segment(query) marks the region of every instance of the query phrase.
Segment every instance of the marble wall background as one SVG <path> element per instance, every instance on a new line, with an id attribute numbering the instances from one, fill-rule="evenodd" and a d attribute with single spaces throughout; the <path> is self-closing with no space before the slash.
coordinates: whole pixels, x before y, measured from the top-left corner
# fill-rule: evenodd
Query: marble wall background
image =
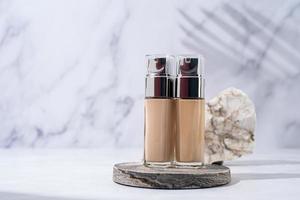
<path id="1" fill-rule="evenodd" d="M 300 147 L 300 0 L 243 0 L 187 1 L 135 0 L 129 1 L 93 0 L 46 0 L 42 1 L 32 0 L 0 0 L 0 146 L 4 148 L 25 147 L 141 147 L 143 142 L 143 104 L 145 64 L 143 55 L 155 53 L 201 53 L 206 57 L 207 91 L 208 99 L 227 87 L 234 86 L 245 91 L 255 102 L 258 120 L 256 136 L 258 150 L 282 148 Z"/>

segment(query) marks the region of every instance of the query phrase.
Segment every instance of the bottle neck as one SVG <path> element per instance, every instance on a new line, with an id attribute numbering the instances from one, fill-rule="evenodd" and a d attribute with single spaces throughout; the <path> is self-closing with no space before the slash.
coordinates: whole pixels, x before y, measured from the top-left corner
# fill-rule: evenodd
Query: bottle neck
<path id="1" fill-rule="evenodd" d="M 145 97 L 148 98 L 171 98 L 172 92 L 172 84 L 170 78 L 167 76 L 159 76 L 147 75 L 145 79 Z"/>
<path id="2" fill-rule="evenodd" d="M 192 99 L 204 99 L 205 97 L 205 79 L 200 76 L 178 76 L 176 79 L 176 96 L 177 98 Z"/>

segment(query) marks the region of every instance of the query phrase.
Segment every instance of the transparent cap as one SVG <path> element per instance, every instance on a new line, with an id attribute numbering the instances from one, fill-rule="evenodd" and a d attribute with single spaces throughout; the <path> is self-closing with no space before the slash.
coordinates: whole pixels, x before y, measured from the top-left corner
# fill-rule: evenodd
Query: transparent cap
<path id="1" fill-rule="evenodd" d="M 199 76 L 203 77 L 204 75 L 204 57 L 200 55 L 180 55 L 178 56 L 177 57 L 177 74 L 183 76 Z"/>
<path id="2" fill-rule="evenodd" d="M 147 73 L 148 75 L 161 76 L 171 76 L 175 75 L 174 65 L 175 61 L 175 60 L 174 56 L 161 54 L 155 54 L 151 55 L 146 55 L 146 57 L 147 65 L 146 63 L 147 69 Z"/>

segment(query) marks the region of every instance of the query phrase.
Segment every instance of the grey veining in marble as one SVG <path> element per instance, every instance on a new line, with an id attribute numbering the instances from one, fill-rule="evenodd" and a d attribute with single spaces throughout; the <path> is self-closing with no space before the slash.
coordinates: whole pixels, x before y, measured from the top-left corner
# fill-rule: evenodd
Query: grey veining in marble
<path id="1" fill-rule="evenodd" d="M 300 2 L 296 0 L 228 1 L 224 0 L 204 1 L 185 1 L 131 0 L 125 1 L 95 0 L 85 1 L 81 0 L 43 1 L 2 0 L 0 6 L 0 146 L 5 148 L 20 147 L 115 147 L 143 146 L 143 105 L 145 64 L 143 55 L 155 53 L 201 53 L 206 57 L 207 97 L 209 99 L 225 88 L 232 86 L 239 88 L 247 93 L 254 102 L 257 109 L 257 148 L 300 147 L 300 136 L 299 132 L 300 122 L 300 85 L 300 28 Z"/>

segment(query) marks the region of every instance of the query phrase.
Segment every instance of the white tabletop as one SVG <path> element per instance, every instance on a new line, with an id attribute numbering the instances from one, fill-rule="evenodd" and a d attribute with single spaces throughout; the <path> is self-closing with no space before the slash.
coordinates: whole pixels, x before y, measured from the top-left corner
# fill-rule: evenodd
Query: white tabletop
<path id="1" fill-rule="evenodd" d="M 122 186 L 117 184 L 112 181 L 112 168 L 114 163 L 129 161 L 138 161 L 141 157 L 141 149 L 122 149 L 118 150 L 108 149 L 101 150 L 75 149 L 50 149 L 44 150 L 14 149 L 12 150 L 0 150 L 0 200 L 6 200 L 10 199 L 35 200 L 90 199 L 181 199 L 201 199 L 205 200 L 212 199 L 235 199 L 239 200 L 254 199 L 300 199 L 300 150 L 293 150 L 275 151 L 272 153 L 254 154 L 238 160 L 225 163 L 230 167 L 232 174 L 232 182 L 228 185 L 220 187 L 205 189 L 181 190 L 162 190 L 146 189 Z"/>

